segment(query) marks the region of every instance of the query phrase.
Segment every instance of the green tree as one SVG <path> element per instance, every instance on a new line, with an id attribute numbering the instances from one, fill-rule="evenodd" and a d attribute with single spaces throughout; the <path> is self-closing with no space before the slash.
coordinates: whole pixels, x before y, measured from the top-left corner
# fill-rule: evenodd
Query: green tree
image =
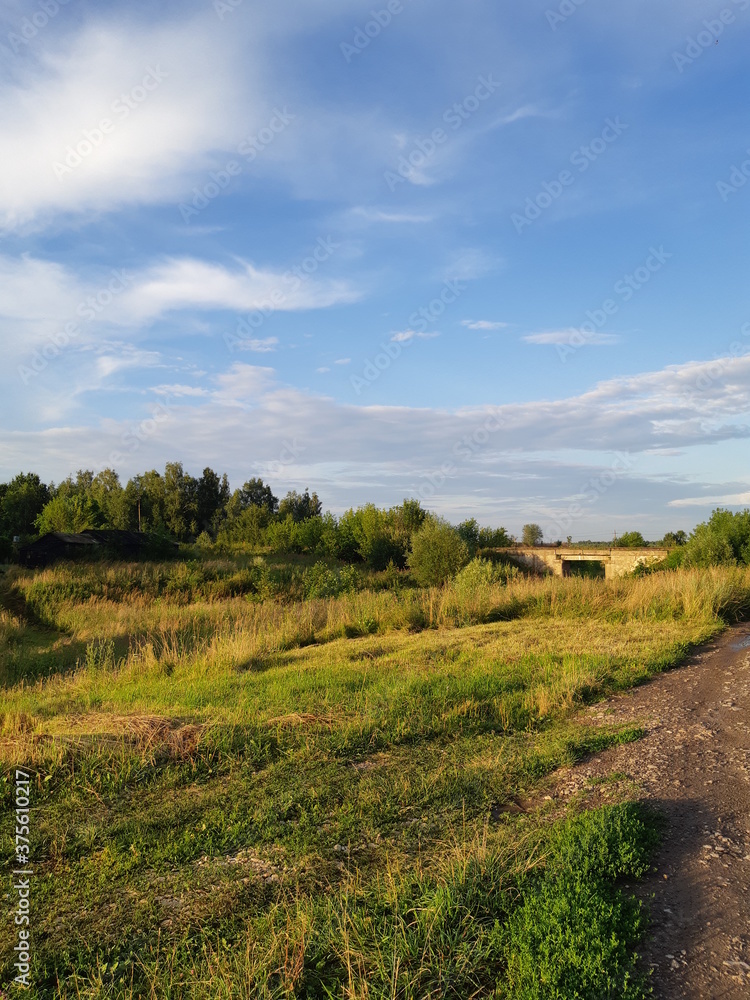
<path id="1" fill-rule="evenodd" d="M 363 561 L 376 570 L 384 570 L 391 562 L 400 567 L 405 566 L 411 535 L 405 526 L 404 508 L 394 508 L 388 511 L 377 508 L 374 504 L 368 504 L 355 510 L 349 510 L 341 518 L 338 525 L 338 557 L 351 562 Z M 405 517 L 414 517 L 413 508 Z"/>
<path id="2" fill-rule="evenodd" d="M 408 565 L 417 582 L 422 586 L 436 586 L 441 585 L 454 576 L 468 563 L 470 558 L 468 546 L 464 540 L 453 527 L 441 518 L 429 517 L 412 539 L 412 550 L 408 559 Z"/>
<path id="3" fill-rule="evenodd" d="M 91 482 L 88 494 L 97 504 L 103 516 L 105 527 L 119 529 L 128 529 L 128 518 L 125 501 L 125 494 L 118 475 L 115 470 L 107 468 L 98 473 Z"/>
<path id="4" fill-rule="evenodd" d="M 501 527 L 495 529 L 486 527 L 480 529 L 478 543 L 480 548 L 504 548 L 509 547 L 514 544 L 514 540 L 508 534 L 505 529 Z"/>
<path id="5" fill-rule="evenodd" d="M 278 510 L 279 506 L 279 502 L 272 492 L 271 487 L 265 484 L 261 478 L 254 478 L 247 481 L 239 492 L 240 498 L 243 508 L 252 507 L 250 506 L 266 509 L 269 514 L 275 514 Z"/>
<path id="6" fill-rule="evenodd" d="M 709 521 L 698 525 L 692 534 L 685 548 L 685 565 L 703 567 L 714 565 L 750 565 L 750 510 L 734 513 L 728 510 L 719 508 L 714 510 Z"/>
<path id="7" fill-rule="evenodd" d="M 413 499 L 404 499 L 402 504 L 392 509 L 397 527 L 410 539 L 415 532 L 421 527 L 427 517 L 427 512 L 422 508 L 419 500 Z"/>
<path id="8" fill-rule="evenodd" d="M 202 476 L 197 480 L 195 488 L 195 501 L 197 522 L 200 530 L 205 531 L 215 530 L 223 519 L 230 496 L 229 484 L 226 474 L 221 477 L 208 467 L 203 470 Z"/>
<path id="9" fill-rule="evenodd" d="M 290 515 L 295 523 L 299 523 L 310 518 L 322 516 L 322 505 L 316 493 L 310 494 L 308 488 L 303 495 L 294 490 L 289 491 L 280 503 L 278 509 L 279 518 L 283 520 Z"/>
<path id="10" fill-rule="evenodd" d="M 461 538 L 466 542 L 471 556 L 473 557 L 478 547 L 479 543 L 480 528 L 475 518 L 471 518 L 459 524 L 456 529 Z"/>
<path id="11" fill-rule="evenodd" d="M 197 480 L 185 472 L 180 461 L 166 464 L 164 476 L 164 520 L 167 531 L 178 540 L 185 540 L 198 534 Z"/>
<path id="12" fill-rule="evenodd" d="M 662 545 L 668 547 L 679 547 L 683 546 L 687 543 L 688 537 L 684 530 L 679 530 L 676 532 L 667 532 L 662 541 Z"/>
<path id="13" fill-rule="evenodd" d="M 267 530 L 271 520 L 271 516 L 266 508 L 257 506 L 250 506 L 243 509 L 238 497 L 236 501 L 238 490 L 229 501 L 227 512 L 227 518 L 220 528 L 217 537 L 218 542 L 224 544 L 243 544 L 260 547 L 267 545 Z"/>
<path id="14" fill-rule="evenodd" d="M 145 532 L 167 532 L 165 504 L 166 495 L 164 478 L 155 469 L 131 478 L 125 489 L 124 505 L 128 527 L 136 531 L 140 527 Z"/>
<path id="15" fill-rule="evenodd" d="M 631 531 L 621 535 L 614 543 L 615 547 L 626 548 L 641 548 L 646 546 L 646 542 L 642 534 L 637 531 Z"/>
<path id="16" fill-rule="evenodd" d="M 538 524 L 534 523 L 523 525 L 522 534 L 523 544 L 532 547 L 541 545 L 543 540 L 543 530 Z"/>
<path id="17" fill-rule="evenodd" d="M 49 487 L 41 481 L 40 477 L 34 473 L 20 473 L 13 478 L 11 482 L 0 487 L 0 527 L 4 537 L 25 536 L 33 534 L 36 519 L 50 500 L 52 495 Z"/>
<path id="18" fill-rule="evenodd" d="M 96 529 L 104 526 L 104 515 L 93 497 L 80 493 L 67 494 L 63 493 L 55 496 L 44 508 L 35 521 L 38 533 L 42 535 L 52 532 L 78 533 L 90 529 Z"/>

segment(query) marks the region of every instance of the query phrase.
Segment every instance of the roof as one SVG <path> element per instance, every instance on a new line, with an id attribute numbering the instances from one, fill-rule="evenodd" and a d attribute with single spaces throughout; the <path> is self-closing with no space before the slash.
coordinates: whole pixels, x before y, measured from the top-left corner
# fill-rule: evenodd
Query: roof
<path id="1" fill-rule="evenodd" d="M 46 534 L 30 544 L 32 546 L 46 545 L 55 541 L 68 545 L 84 545 L 93 546 L 102 543 L 84 533 L 75 534 L 60 532 L 51 532 Z"/>

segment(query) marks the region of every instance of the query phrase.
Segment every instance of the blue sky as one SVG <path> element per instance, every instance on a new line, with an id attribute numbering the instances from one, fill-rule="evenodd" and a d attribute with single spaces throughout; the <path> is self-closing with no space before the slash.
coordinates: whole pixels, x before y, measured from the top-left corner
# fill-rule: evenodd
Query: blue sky
<path id="1" fill-rule="evenodd" d="M 750 504 L 747 439 L 750 404 L 750 304 L 747 300 L 750 133 L 745 55 L 750 34 L 750 0 L 633 0 L 624 11 L 598 0 L 525 3 L 508 12 L 489 0 L 384 2 L 239 0 L 195 3 L 3 2 L 0 31 L 0 334 L 4 345 L 2 475 L 30 469 L 57 481 L 74 468 L 116 466 L 122 477 L 178 459 L 195 474 L 207 465 L 229 473 L 233 486 L 260 474 L 279 492 L 310 485 L 333 511 L 370 500 L 389 505 L 411 495 L 453 520 L 470 516 L 514 530 L 538 520 L 548 539 L 600 537 L 637 527 L 651 537 L 701 521 L 714 506 Z"/>

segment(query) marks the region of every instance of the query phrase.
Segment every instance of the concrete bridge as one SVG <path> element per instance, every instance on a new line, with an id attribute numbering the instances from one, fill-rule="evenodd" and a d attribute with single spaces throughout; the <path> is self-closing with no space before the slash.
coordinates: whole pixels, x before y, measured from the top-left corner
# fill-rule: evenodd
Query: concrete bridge
<path id="1" fill-rule="evenodd" d="M 665 559 L 671 550 L 667 548 L 614 548 L 604 549 L 567 547 L 541 547 L 514 547 L 505 551 L 517 561 L 539 572 L 550 572 L 555 575 L 564 577 L 571 575 L 571 564 L 578 562 L 598 562 L 604 565 L 605 579 L 612 579 L 623 576 L 642 565 L 648 565 Z"/>

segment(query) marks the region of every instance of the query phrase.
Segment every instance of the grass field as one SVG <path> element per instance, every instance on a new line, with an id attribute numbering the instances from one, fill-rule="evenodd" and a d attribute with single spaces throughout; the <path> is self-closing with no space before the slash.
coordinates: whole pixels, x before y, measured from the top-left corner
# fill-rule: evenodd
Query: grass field
<path id="1" fill-rule="evenodd" d="M 272 571 L 230 561 L 210 563 L 60 567 L 42 572 L 7 571 L 0 615 L 0 754 L 4 763 L 1 853 L 7 875 L 13 860 L 12 768 L 19 765 L 33 772 L 32 997 L 307 998 L 634 998 L 646 995 L 635 960 L 646 917 L 623 884 L 647 871 L 659 821 L 637 804 L 619 800 L 598 811 L 563 814 L 543 796 L 547 776 L 591 752 L 639 736 L 638 731 L 585 725 L 576 714 L 581 705 L 679 664 L 686 652 L 750 610 L 750 574 L 737 571 L 679 572 L 618 581 L 462 577 L 441 590 L 417 590 L 398 574 L 354 578 L 336 569 Z M 15 927 L 7 920 L 1 927 L 2 983 L 11 981 Z"/>

